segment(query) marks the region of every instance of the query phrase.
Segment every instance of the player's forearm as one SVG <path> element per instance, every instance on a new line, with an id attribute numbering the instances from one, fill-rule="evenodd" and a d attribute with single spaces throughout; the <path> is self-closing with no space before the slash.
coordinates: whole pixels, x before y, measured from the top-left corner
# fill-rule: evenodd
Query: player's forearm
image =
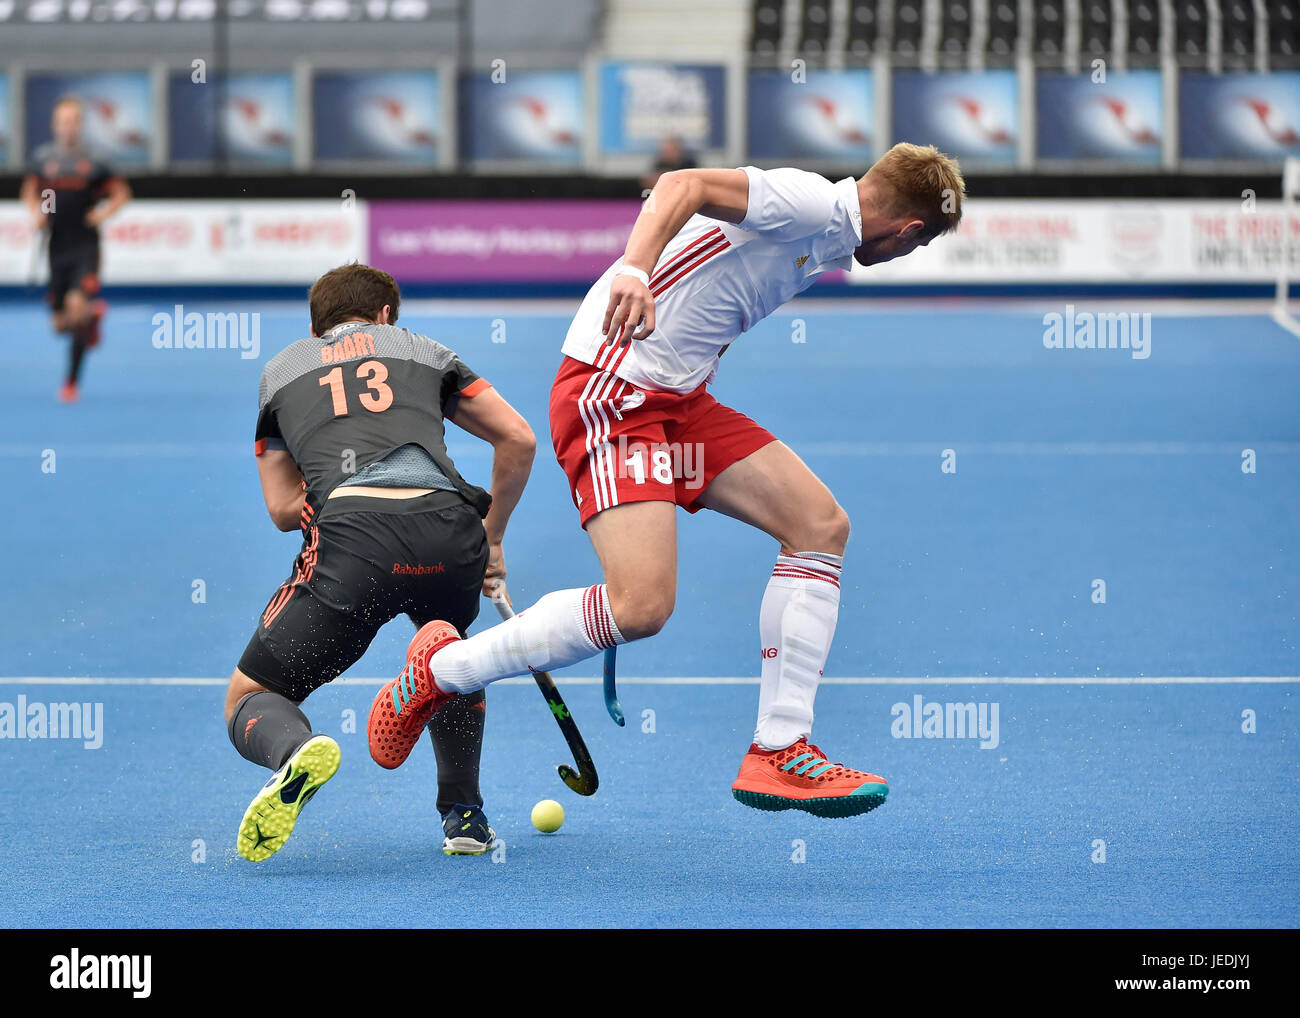
<path id="1" fill-rule="evenodd" d="M 123 183 L 120 187 L 112 190 L 104 203 L 104 214 L 105 218 L 112 215 L 121 209 L 132 198 L 132 193 L 128 185 Z"/>
<path id="2" fill-rule="evenodd" d="M 531 471 L 536 445 L 532 432 L 528 429 L 527 433 L 503 440 L 494 445 L 492 477 L 492 505 L 483 523 L 490 543 L 498 545 L 502 542 L 509 519 L 521 498 Z"/>
<path id="3" fill-rule="evenodd" d="M 297 468 L 283 452 L 267 452 L 265 456 L 276 456 L 277 462 L 268 467 L 259 458 L 259 468 L 265 505 L 272 521 L 279 530 L 287 532 L 298 528 L 307 494 L 305 482 Z"/>
<path id="4" fill-rule="evenodd" d="M 42 212 L 39 194 L 39 189 L 35 180 L 29 177 L 24 180 L 21 186 L 19 196 L 20 200 L 30 213 L 37 215 Z"/>
<path id="5" fill-rule="evenodd" d="M 303 506 L 306 499 L 306 491 L 298 491 L 295 495 L 291 496 L 276 508 L 268 508 L 272 519 L 277 528 L 285 533 L 299 528 L 301 524 Z"/>
<path id="6" fill-rule="evenodd" d="M 694 214 L 733 224 L 742 222 L 747 215 L 749 179 L 745 171 L 736 169 L 686 169 L 665 173 L 660 177 L 637 219 L 625 251 L 625 263 L 651 273 L 664 249 Z"/>
<path id="7" fill-rule="evenodd" d="M 624 260 L 626 264 L 651 274 L 665 247 L 692 216 L 700 212 L 705 204 L 707 192 L 703 182 L 691 173 L 678 171 L 662 174 L 637 218 L 625 249 Z"/>
<path id="8" fill-rule="evenodd" d="M 96 207 L 95 216 L 97 222 L 102 223 L 122 208 L 133 196 L 128 184 L 120 181 L 120 185 L 111 189 L 103 201 Z"/>

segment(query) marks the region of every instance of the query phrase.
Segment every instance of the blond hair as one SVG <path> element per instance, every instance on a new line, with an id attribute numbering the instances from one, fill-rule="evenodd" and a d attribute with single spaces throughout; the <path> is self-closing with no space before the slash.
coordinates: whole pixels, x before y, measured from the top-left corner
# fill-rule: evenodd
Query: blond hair
<path id="1" fill-rule="evenodd" d="M 929 235 L 936 236 L 956 230 L 961 218 L 965 184 L 957 161 L 933 147 L 901 142 L 896 144 L 870 168 L 865 176 L 884 213 L 891 216 L 910 216 L 922 220 Z"/>

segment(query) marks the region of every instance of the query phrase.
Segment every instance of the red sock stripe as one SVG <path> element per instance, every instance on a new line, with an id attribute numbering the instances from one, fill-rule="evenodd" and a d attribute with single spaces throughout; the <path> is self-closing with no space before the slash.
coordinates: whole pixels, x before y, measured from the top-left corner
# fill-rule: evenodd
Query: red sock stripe
<path id="1" fill-rule="evenodd" d="M 596 642 L 603 650 L 610 645 L 610 638 L 607 615 L 608 610 L 602 586 L 593 587 L 596 613 L 596 624 L 600 639 Z"/>
<path id="2" fill-rule="evenodd" d="M 818 560 L 805 558 L 801 556 L 791 556 L 779 555 L 776 564 L 776 568 L 804 569 L 837 578 L 841 575 L 842 567 Z"/>
<path id="3" fill-rule="evenodd" d="M 608 649 L 616 644 L 604 588 L 598 584 L 585 590 L 583 602 L 584 622 L 587 634 L 592 643 L 601 649 Z"/>
<path id="4" fill-rule="evenodd" d="M 801 566 L 784 563 L 777 563 L 774 567 L 774 572 L 779 571 L 787 571 L 799 573 L 805 573 L 817 577 L 833 580 L 839 578 L 840 573 L 806 568 Z"/>
<path id="5" fill-rule="evenodd" d="M 778 577 L 822 581 L 833 585 L 838 589 L 840 585 L 838 580 L 828 575 L 807 570 L 797 569 L 786 567 L 778 567 L 773 570 L 772 577 Z"/>
<path id="6" fill-rule="evenodd" d="M 608 638 L 605 626 L 605 616 L 606 608 L 603 601 L 601 586 L 594 586 L 592 590 L 593 594 L 593 602 L 594 622 L 597 635 L 595 642 L 597 646 L 603 649 L 608 645 Z"/>
<path id="7" fill-rule="evenodd" d="M 781 556 L 785 558 L 796 558 L 805 561 L 818 563 L 828 568 L 839 570 L 841 565 L 829 561 L 815 553 L 796 553 L 792 556 Z M 838 558 L 838 556 L 831 556 Z"/>
<path id="8" fill-rule="evenodd" d="M 593 629 L 593 593 L 596 587 L 590 587 L 584 592 L 583 601 L 583 619 L 585 630 L 589 640 L 595 645 L 599 647 L 599 641 L 596 636 Z"/>
<path id="9" fill-rule="evenodd" d="M 608 597 L 606 588 L 602 586 L 601 591 L 601 597 L 603 608 L 602 619 L 607 635 L 606 649 L 616 646 L 617 642 L 615 627 L 611 609 L 608 602 Z"/>

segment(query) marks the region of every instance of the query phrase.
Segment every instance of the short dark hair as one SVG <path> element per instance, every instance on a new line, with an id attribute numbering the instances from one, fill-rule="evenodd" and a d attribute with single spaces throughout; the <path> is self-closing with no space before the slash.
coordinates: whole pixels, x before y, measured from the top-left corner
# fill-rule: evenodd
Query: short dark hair
<path id="1" fill-rule="evenodd" d="M 374 321 L 386 304 L 390 307 L 389 324 L 395 324 L 398 318 L 400 294 L 396 283 L 391 275 L 373 267 L 357 263 L 351 263 L 329 270 L 317 280 L 310 290 L 309 303 L 312 327 L 316 335 L 321 335 L 342 322 L 354 319 Z"/>

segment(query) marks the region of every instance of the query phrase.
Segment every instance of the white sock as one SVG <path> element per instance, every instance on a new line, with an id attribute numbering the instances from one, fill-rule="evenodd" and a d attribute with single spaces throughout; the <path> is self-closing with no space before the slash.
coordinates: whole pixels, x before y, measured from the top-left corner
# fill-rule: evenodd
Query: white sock
<path id="1" fill-rule="evenodd" d="M 780 750 L 811 734 L 814 700 L 838 617 L 842 557 L 823 553 L 806 552 L 793 555 L 779 555 L 760 608 L 760 635 L 763 651 L 758 720 L 753 741 L 763 750 Z"/>
<path id="2" fill-rule="evenodd" d="M 611 612 L 605 584 L 590 587 L 552 592 L 515 617 L 485 631 L 442 648 L 431 658 L 430 665 L 436 685 L 445 692 L 471 693 L 498 679 L 560 668 L 582 661 L 608 648 L 626 642 L 618 630 Z"/>

